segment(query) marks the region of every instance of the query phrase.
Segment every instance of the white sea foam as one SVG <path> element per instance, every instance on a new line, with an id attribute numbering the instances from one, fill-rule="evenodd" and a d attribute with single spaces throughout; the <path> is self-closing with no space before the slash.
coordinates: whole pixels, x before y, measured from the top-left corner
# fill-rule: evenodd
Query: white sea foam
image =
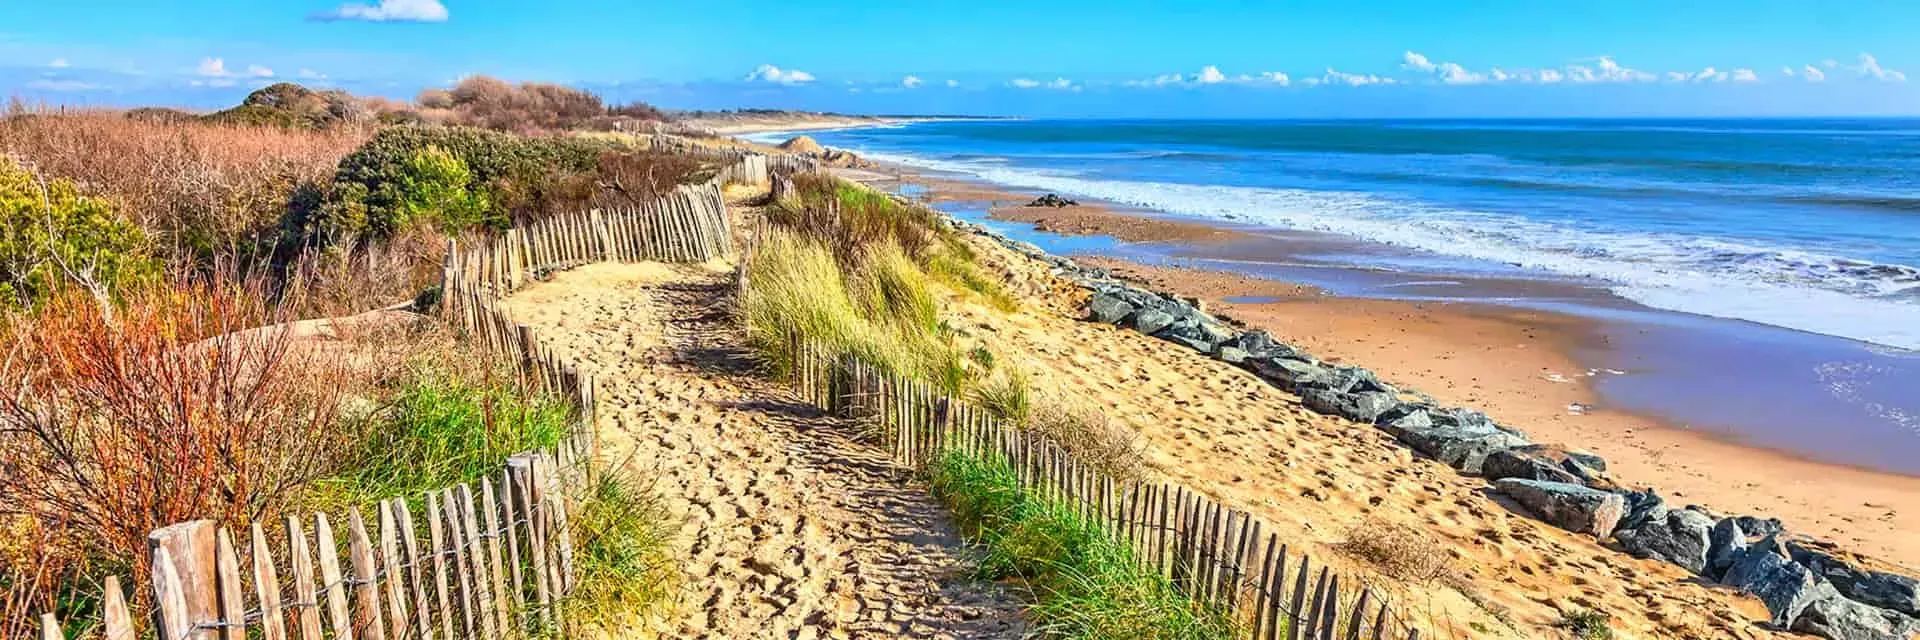
<path id="1" fill-rule="evenodd" d="M 999 184 L 1060 192 L 1185 215 L 1331 233 L 1441 254 L 1498 262 L 1565 275 L 1593 278 L 1613 283 L 1613 292 L 1652 307 L 1754 322 L 1908 349 L 1920 349 L 1920 273 L 1910 267 L 1880 265 L 1807 251 L 1749 245 L 1719 238 L 1580 230 L 1496 214 L 1440 208 L 1351 192 L 1095 180 L 1071 175 L 870 152 L 874 159 L 968 174 Z"/>

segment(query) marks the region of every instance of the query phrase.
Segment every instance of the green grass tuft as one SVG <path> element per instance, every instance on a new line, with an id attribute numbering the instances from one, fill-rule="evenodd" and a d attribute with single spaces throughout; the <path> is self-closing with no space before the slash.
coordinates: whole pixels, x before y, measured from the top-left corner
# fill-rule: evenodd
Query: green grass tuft
<path id="1" fill-rule="evenodd" d="M 640 627 L 641 618 L 669 602 L 680 582 L 670 547 L 670 531 L 666 527 L 666 512 L 655 496 L 632 475 L 615 469 L 595 469 L 590 483 L 578 497 L 578 517 L 570 523 L 575 547 L 576 587 L 560 604 L 564 617 L 617 637 L 620 631 Z"/>
<path id="2" fill-rule="evenodd" d="M 934 492 L 951 507 L 964 534 L 985 549 L 977 573 L 987 579 L 1016 578 L 1030 589 L 1036 601 L 1028 613 L 1041 636 L 1067 638 L 1213 639 L 1234 637 L 1235 627 L 1224 612 L 1200 605 L 1176 591 L 1162 575 L 1138 567 L 1130 551 L 1099 524 L 1081 516 L 1071 506 L 1038 497 L 1020 488 L 1013 470 L 1001 460 L 988 460 L 958 452 L 948 452 L 930 466 Z"/>
<path id="3" fill-rule="evenodd" d="M 572 408 L 557 399 L 527 395 L 505 383 L 486 384 L 423 371 L 402 383 L 390 405 L 367 416 L 359 448 L 338 475 L 316 482 L 312 499 L 316 506 L 362 504 L 395 497 L 411 497 L 497 472 L 511 454 L 554 447 L 569 434 Z"/>

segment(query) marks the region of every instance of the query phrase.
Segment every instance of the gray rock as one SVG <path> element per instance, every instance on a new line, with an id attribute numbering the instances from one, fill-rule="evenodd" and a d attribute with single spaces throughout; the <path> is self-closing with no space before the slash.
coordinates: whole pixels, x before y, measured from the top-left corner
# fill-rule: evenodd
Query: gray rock
<path id="1" fill-rule="evenodd" d="M 1092 297 L 1089 307 L 1089 320 L 1107 324 L 1117 324 L 1123 321 L 1135 312 L 1136 308 L 1119 296 L 1107 293 L 1098 293 Z"/>
<path id="2" fill-rule="evenodd" d="M 1715 523 L 1709 534 L 1708 560 L 1705 575 L 1710 578 L 1720 578 L 1745 553 L 1749 545 L 1747 535 L 1739 524 L 1736 518 L 1725 518 Z"/>
<path id="3" fill-rule="evenodd" d="M 1215 348 L 1214 344 L 1203 340 L 1194 338 L 1187 336 L 1168 333 L 1157 337 L 1185 346 L 1201 353 L 1211 353 Z"/>
<path id="4" fill-rule="evenodd" d="M 1412 428 L 1401 429 L 1398 438 L 1416 450 L 1452 467 L 1468 473 L 1481 473 L 1486 457 L 1493 452 L 1529 444 L 1524 438 L 1490 427 L 1451 427 L 1435 425 L 1424 429 Z"/>
<path id="5" fill-rule="evenodd" d="M 1241 333 L 1228 340 L 1225 344 L 1244 350 L 1252 357 L 1259 358 L 1282 357 L 1296 357 L 1301 354 L 1295 349 L 1274 339 L 1264 331 L 1255 330 Z"/>
<path id="6" fill-rule="evenodd" d="M 1649 521 L 1664 520 L 1669 512 L 1663 500 L 1651 488 L 1641 491 L 1632 491 L 1622 494 L 1628 504 L 1628 511 L 1617 530 L 1636 529 Z"/>
<path id="7" fill-rule="evenodd" d="M 1792 624 L 1791 630 L 1834 640 L 1909 640 L 1920 626 L 1914 619 L 1902 613 L 1857 602 L 1844 597 L 1835 596 L 1819 599 L 1806 606 Z"/>
<path id="8" fill-rule="evenodd" d="M 1818 579 L 1811 571 L 1800 565 L 1789 561 L 1782 555 L 1780 545 L 1776 537 L 1770 537 L 1749 548 L 1729 569 L 1722 582 L 1759 598 L 1768 608 L 1772 624 L 1780 628 L 1788 628 L 1812 602 L 1839 596 L 1829 584 Z"/>
<path id="9" fill-rule="evenodd" d="M 1215 357 L 1223 362 L 1239 365 L 1247 361 L 1252 356 L 1249 352 L 1239 347 L 1234 346 L 1230 344 L 1222 344 L 1217 347 L 1215 353 Z"/>
<path id="10" fill-rule="evenodd" d="M 1793 560 L 1805 566 L 1830 583 L 1843 595 L 1857 602 L 1904 613 L 1910 616 L 1920 615 L 1920 581 L 1904 576 L 1859 568 L 1832 555 L 1796 542 L 1787 542 L 1786 548 Z"/>
<path id="11" fill-rule="evenodd" d="M 1626 510 L 1625 500 L 1619 494 L 1592 489 L 1578 484 L 1518 478 L 1505 478 L 1494 481 L 1495 488 L 1519 502 L 1548 523 L 1578 533 L 1589 533 L 1602 540 L 1609 536 Z"/>
<path id="12" fill-rule="evenodd" d="M 1779 534 L 1785 531 L 1784 523 L 1778 518 L 1769 518 L 1763 519 L 1753 516 L 1737 516 L 1738 524 L 1747 535 L 1755 537 L 1765 537 Z"/>
<path id="13" fill-rule="evenodd" d="M 1705 572 L 1709 545 L 1709 534 L 1714 522 L 1710 517 L 1697 511 L 1683 509 L 1669 512 L 1665 519 L 1651 520 L 1634 529 L 1620 531 L 1615 536 L 1622 548 L 1637 557 L 1662 560 L 1685 568 L 1697 574 Z"/>
<path id="14" fill-rule="evenodd" d="M 1516 478 L 1584 485 L 1585 479 L 1563 467 L 1560 460 L 1556 460 L 1552 454 L 1556 448 L 1545 445 L 1528 445 L 1490 453 L 1482 465 L 1481 475 L 1490 480 Z"/>
<path id="15" fill-rule="evenodd" d="M 1372 424 L 1385 412 L 1395 406 L 1397 400 L 1390 394 L 1375 392 L 1344 393 L 1323 389 L 1310 389 L 1301 393 L 1304 405 L 1313 410 L 1326 414 L 1336 415 L 1367 424 Z"/>
<path id="16" fill-rule="evenodd" d="M 1258 358 L 1252 361 L 1255 371 L 1264 378 L 1274 382 L 1285 389 L 1292 390 L 1315 385 L 1316 381 L 1324 379 L 1328 374 L 1326 367 L 1297 359 L 1285 357 Z"/>
<path id="17" fill-rule="evenodd" d="M 1137 313 L 1133 318 L 1133 328 L 1138 331 L 1150 335 L 1155 335 L 1174 324 L 1176 320 L 1175 316 L 1159 309 L 1145 309 Z"/>

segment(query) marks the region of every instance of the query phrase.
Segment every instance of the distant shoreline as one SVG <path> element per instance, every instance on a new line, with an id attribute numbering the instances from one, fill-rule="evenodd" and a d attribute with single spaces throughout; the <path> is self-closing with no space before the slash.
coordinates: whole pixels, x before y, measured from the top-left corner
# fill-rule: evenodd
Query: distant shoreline
<path id="1" fill-rule="evenodd" d="M 1016 119 L 981 116 L 874 116 L 784 112 L 780 113 L 737 113 L 696 116 L 679 121 L 683 125 L 707 129 L 722 135 L 736 135 L 829 130 L 953 121 L 995 121 Z"/>

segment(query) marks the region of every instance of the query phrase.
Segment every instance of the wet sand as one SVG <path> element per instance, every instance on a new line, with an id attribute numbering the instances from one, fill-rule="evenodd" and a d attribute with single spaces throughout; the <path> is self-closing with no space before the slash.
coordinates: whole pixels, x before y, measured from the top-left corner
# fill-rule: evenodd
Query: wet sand
<path id="1" fill-rule="evenodd" d="M 1399 272 L 1340 269 L 1299 258 L 1331 250 L 1352 251 L 1352 240 L 1289 233 L 1257 235 L 1222 224 L 1212 235 L 1191 229 L 1211 224 L 1110 207 L 1097 207 L 1097 212 L 1070 212 L 1071 224 L 1055 223 L 1054 229 L 1136 243 L 1162 243 L 1161 252 L 1192 257 L 1196 263 L 1258 257 L 1289 275 L 1304 275 L 1291 281 L 1139 260 L 1130 252 L 1102 249 L 1073 256 L 1165 289 L 1208 301 L 1209 308 L 1305 347 L 1321 357 L 1373 368 L 1385 378 L 1432 395 L 1443 402 L 1480 408 L 1501 422 L 1526 430 L 1536 441 L 1562 443 L 1591 450 L 1607 458 L 1613 474 L 1630 487 L 1655 487 L 1674 504 L 1701 504 L 1719 513 L 1780 517 L 1792 530 L 1871 557 L 1874 563 L 1912 573 L 1920 561 L 1920 481 L 1918 477 L 1812 460 L 1797 453 L 1752 446 L 1722 430 L 1698 428 L 1665 417 L 1605 409 L 1600 386 L 1617 383 L 1603 370 L 1626 356 L 1613 344 L 1620 329 L 1590 317 L 1554 311 L 1555 306 L 1599 307 L 1629 305 L 1588 284 L 1499 275 L 1431 281 Z M 997 190 L 978 183 L 907 177 L 931 191 L 922 195 L 937 203 L 982 205 L 997 219 L 1022 222 L 1051 216 L 990 205 L 1030 201 L 1034 195 Z M 1329 279 L 1392 297 L 1335 296 L 1306 282 Z M 1541 309 L 1458 301 L 1471 293 L 1474 299 L 1526 300 Z"/>

